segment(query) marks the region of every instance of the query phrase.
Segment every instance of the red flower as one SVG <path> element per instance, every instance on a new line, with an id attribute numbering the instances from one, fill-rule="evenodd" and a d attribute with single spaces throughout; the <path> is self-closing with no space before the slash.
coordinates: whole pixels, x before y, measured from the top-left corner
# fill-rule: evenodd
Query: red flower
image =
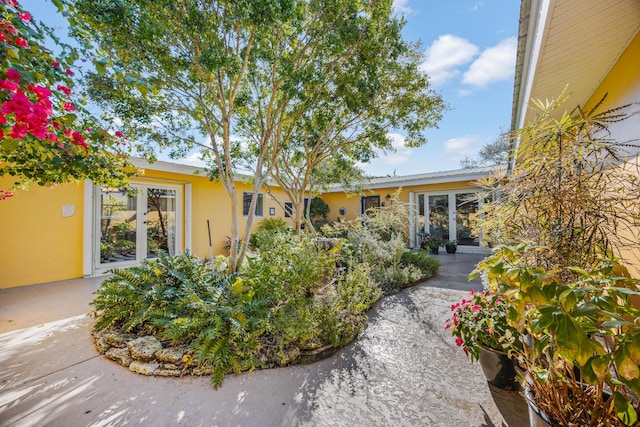
<path id="1" fill-rule="evenodd" d="M 14 41 L 16 45 L 22 47 L 27 48 L 29 47 L 27 42 L 24 38 L 16 37 Z"/>
<path id="2" fill-rule="evenodd" d="M 0 190 L 0 200 L 3 200 L 10 197 L 13 197 L 14 195 L 12 192 L 8 191 Z"/>
<path id="3" fill-rule="evenodd" d="M 68 68 L 65 71 L 66 74 L 72 76 L 75 74 L 73 71 Z"/>
<path id="4" fill-rule="evenodd" d="M 26 13 L 19 13 L 18 15 L 21 20 L 26 21 L 30 21 L 31 19 L 31 15 L 32 14 L 24 12 Z"/>
<path id="5" fill-rule="evenodd" d="M 120 131 L 116 131 L 115 134 L 115 136 L 120 138 L 124 136 L 123 135 Z"/>
<path id="6" fill-rule="evenodd" d="M 462 338 L 458 337 L 459 338 L 456 338 L 455 342 L 457 346 L 462 346 L 463 344 L 464 343 Z"/>
<path id="7" fill-rule="evenodd" d="M 477 310 L 481 310 L 482 308 L 482 306 L 475 304 L 477 305 L 472 306 L 472 310 L 477 311 Z"/>
<path id="8" fill-rule="evenodd" d="M 88 150 L 88 146 L 83 136 L 78 132 L 73 132 L 72 135 L 72 143 L 75 145 L 79 145 Z"/>
<path id="9" fill-rule="evenodd" d="M 70 102 L 65 102 L 64 106 L 64 110 L 67 111 L 73 111 L 75 110 L 75 106 Z"/>
<path id="10" fill-rule="evenodd" d="M 60 67 L 60 63 L 57 61 L 53 61 L 51 65 L 54 67 Z"/>
<path id="11" fill-rule="evenodd" d="M 65 93 L 66 95 L 70 95 L 71 91 L 71 89 L 63 85 L 57 85 L 57 90 Z"/>
<path id="12" fill-rule="evenodd" d="M 21 77 L 20 73 L 13 69 L 8 69 L 6 73 L 7 78 L 10 80 L 14 81 L 15 83 L 19 83 L 20 81 L 20 77 Z"/>
<path id="13" fill-rule="evenodd" d="M 11 92 L 15 93 L 19 87 L 16 83 L 13 82 L 8 80 L 4 80 L 0 79 L 0 89 L 7 90 Z"/>
<path id="14" fill-rule="evenodd" d="M 12 128 L 10 134 L 11 137 L 17 139 L 23 139 L 26 134 L 27 134 L 28 130 L 26 124 L 15 124 Z"/>

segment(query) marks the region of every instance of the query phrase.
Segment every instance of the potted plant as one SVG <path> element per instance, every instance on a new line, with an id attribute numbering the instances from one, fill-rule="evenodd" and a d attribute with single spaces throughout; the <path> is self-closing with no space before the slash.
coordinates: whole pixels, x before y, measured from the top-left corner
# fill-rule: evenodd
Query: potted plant
<path id="1" fill-rule="evenodd" d="M 431 236 L 427 235 L 425 240 L 424 241 L 424 245 L 429 248 L 432 254 L 438 254 L 439 248 L 442 244 L 442 239 L 436 236 Z"/>
<path id="2" fill-rule="evenodd" d="M 445 243 L 445 248 L 447 253 L 450 254 L 455 254 L 457 249 L 457 244 L 458 244 L 457 240 L 447 240 Z"/>
<path id="3" fill-rule="evenodd" d="M 506 299 L 498 293 L 487 291 L 479 292 L 471 291 L 469 298 L 465 298 L 451 306 L 452 316 L 446 322 L 445 328 L 450 330 L 452 334 L 456 339 L 456 343 L 472 361 L 478 360 L 488 382 L 492 385 L 505 390 L 518 390 L 520 386 L 517 377 L 516 366 L 518 362 L 511 356 L 520 352 L 522 345 L 517 328 L 509 324 L 507 316 L 508 304 Z"/>
<path id="4" fill-rule="evenodd" d="M 508 298 L 508 323 L 529 339 L 518 351 L 519 362 L 525 371 L 525 393 L 529 406 L 532 425 L 624 426 L 637 425 L 640 393 L 640 311 L 630 303 L 630 296 L 640 295 L 638 280 L 615 276 L 615 262 L 603 258 L 598 266 L 588 271 L 578 267 L 566 267 L 546 269 L 531 261 L 548 249 L 522 244 L 516 247 L 499 246 L 492 256 L 479 263 L 477 271 L 487 271 L 488 286 Z"/>

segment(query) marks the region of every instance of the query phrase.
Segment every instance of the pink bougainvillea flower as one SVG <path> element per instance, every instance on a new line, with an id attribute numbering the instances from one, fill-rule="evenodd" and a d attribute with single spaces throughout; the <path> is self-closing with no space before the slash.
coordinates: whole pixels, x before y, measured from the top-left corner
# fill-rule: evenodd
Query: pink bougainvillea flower
<path id="1" fill-rule="evenodd" d="M 84 147 L 82 148 L 88 149 L 88 146 L 83 136 L 78 132 L 73 132 L 72 135 L 72 142 L 74 145 L 78 145 Z"/>
<path id="2" fill-rule="evenodd" d="M 66 74 L 72 76 L 75 74 L 73 71 L 68 68 L 65 71 Z"/>
<path id="3" fill-rule="evenodd" d="M 482 308 L 482 306 L 475 304 L 477 305 L 472 306 L 472 310 L 477 311 L 477 310 L 481 310 Z"/>
<path id="4" fill-rule="evenodd" d="M 455 342 L 457 346 L 462 346 L 463 344 L 464 343 L 462 338 L 458 337 L 459 338 L 456 338 Z"/>
<path id="5" fill-rule="evenodd" d="M 14 195 L 12 192 L 8 191 L 0 190 L 0 200 L 3 200 L 10 197 L 13 197 Z"/>
<path id="6" fill-rule="evenodd" d="M 26 12 L 22 13 L 19 13 L 18 15 L 21 20 L 26 21 L 30 21 L 31 19 L 31 14 Z"/>
<path id="7" fill-rule="evenodd" d="M 451 307 L 451 311 L 453 311 L 459 307 L 461 305 L 458 303 L 454 303 L 456 304 L 452 304 Z"/>
<path id="8" fill-rule="evenodd" d="M 57 61 L 53 61 L 51 65 L 54 67 L 60 67 L 60 63 Z"/>
<path id="9" fill-rule="evenodd" d="M 0 89 L 9 91 L 15 93 L 19 87 L 16 83 L 13 82 L 8 80 L 4 80 L 0 79 Z"/>
<path id="10" fill-rule="evenodd" d="M 28 43 L 24 38 L 18 37 L 16 39 L 15 37 L 14 43 L 18 46 L 26 48 L 29 48 Z"/>
<path id="11" fill-rule="evenodd" d="M 11 137 L 15 139 L 23 139 L 26 134 L 28 133 L 28 129 L 27 125 L 20 123 L 19 124 L 15 124 L 12 128 L 10 134 Z"/>
<path id="12" fill-rule="evenodd" d="M 34 85 L 30 85 L 25 88 L 35 93 L 39 100 L 41 100 L 48 99 L 51 95 L 51 91 L 47 88 L 43 86 Z"/>
<path id="13" fill-rule="evenodd" d="M 450 329 L 451 327 L 451 325 L 448 321 L 445 325 L 445 330 Z"/>
<path id="14" fill-rule="evenodd" d="M 66 95 L 70 95 L 71 91 L 71 89 L 63 85 L 57 85 L 57 90 L 65 93 Z"/>
<path id="15" fill-rule="evenodd" d="M 76 109 L 72 102 L 65 102 L 63 107 L 65 111 L 74 111 Z"/>
<path id="16" fill-rule="evenodd" d="M 6 75 L 8 79 L 14 81 L 15 83 L 19 83 L 20 82 L 20 78 L 21 76 L 19 72 L 14 69 L 11 69 L 11 68 L 7 70 Z"/>
<path id="17" fill-rule="evenodd" d="M 115 136 L 120 138 L 124 136 L 123 135 L 122 132 L 118 131 L 116 131 L 115 134 Z"/>

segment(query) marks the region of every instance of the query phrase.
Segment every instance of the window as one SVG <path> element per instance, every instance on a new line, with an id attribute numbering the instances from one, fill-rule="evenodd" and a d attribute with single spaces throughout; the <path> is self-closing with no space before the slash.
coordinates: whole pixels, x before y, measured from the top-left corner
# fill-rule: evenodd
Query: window
<path id="1" fill-rule="evenodd" d="M 290 202 L 286 202 L 284 203 L 285 217 L 292 217 L 293 213 L 293 204 Z"/>
<path id="2" fill-rule="evenodd" d="M 370 209 L 375 208 L 379 208 L 380 206 L 380 198 L 379 194 L 374 196 L 365 196 L 361 197 L 361 213 L 365 213 Z"/>
<path id="3" fill-rule="evenodd" d="M 243 216 L 248 216 L 249 212 L 250 205 L 252 200 L 252 192 L 243 192 Z M 263 217 L 264 198 L 262 193 L 258 193 L 255 208 L 255 216 Z"/>

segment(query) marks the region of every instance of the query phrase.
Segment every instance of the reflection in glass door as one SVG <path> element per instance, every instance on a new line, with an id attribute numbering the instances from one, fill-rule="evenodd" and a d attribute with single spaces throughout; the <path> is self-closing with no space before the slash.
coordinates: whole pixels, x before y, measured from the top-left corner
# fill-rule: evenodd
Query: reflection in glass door
<path id="1" fill-rule="evenodd" d="M 428 195 L 428 216 L 429 230 L 428 234 L 432 237 L 438 237 L 444 240 L 449 240 L 449 199 L 447 194 L 441 195 Z"/>
<path id="2" fill-rule="evenodd" d="M 101 188 L 99 201 L 99 239 L 97 251 L 97 266 L 120 267 L 138 263 L 146 258 L 156 258 L 160 249 L 174 256 L 180 243 L 178 237 L 178 209 L 180 197 L 179 187 L 143 185 L 132 185 L 133 192 L 129 193 L 121 189 Z"/>
<path id="3" fill-rule="evenodd" d="M 147 232 L 146 247 L 147 258 L 155 258 L 160 249 L 174 256 L 175 251 L 176 217 L 176 191 L 157 188 L 147 188 L 147 203 L 145 215 L 146 228 Z"/>
<path id="4" fill-rule="evenodd" d="M 107 188 L 102 188 L 100 200 L 101 211 L 100 222 L 100 239 L 99 243 L 100 263 L 126 262 L 136 259 L 136 251 L 137 241 L 136 237 L 137 223 L 137 197 L 133 195 L 128 195 L 124 190 Z"/>
<path id="5" fill-rule="evenodd" d="M 474 193 L 463 193 L 455 195 L 456 199 L 456 240 L 458 241 L 458 245 L 469 246 L 479 246 L 479 240 L 477 236 L 472 235 L 471 228 L 471 221 L 474 215 L 478 210 L 478 202 L 472 198 L 477 195 Z"/>

